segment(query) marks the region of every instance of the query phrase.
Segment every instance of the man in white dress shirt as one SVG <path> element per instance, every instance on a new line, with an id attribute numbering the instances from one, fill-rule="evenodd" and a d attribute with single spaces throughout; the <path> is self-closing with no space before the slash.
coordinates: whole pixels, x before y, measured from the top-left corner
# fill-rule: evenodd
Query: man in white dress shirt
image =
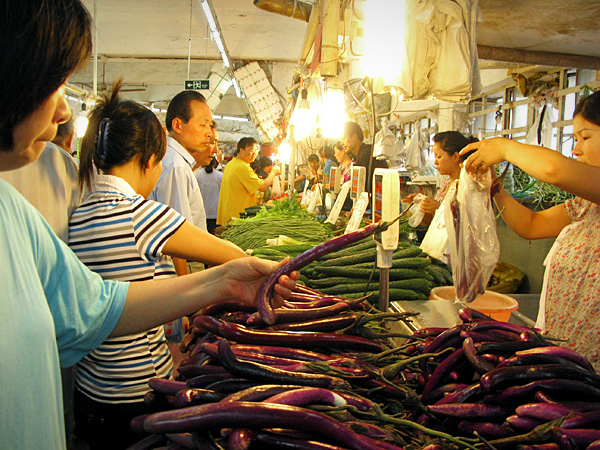
<path id="1" fill-rule="evenodd" d="M 168 133 L 168 146 L 165 156 L 162 161 L 162 173 L 156 186 L 149 198 L 167 205 L 176 210 L 192 223 L 203 230 L 207 231 L 205 209 L 201 193 L 193 169 L 198 159 L 202 165 L 208 165 L 212 157 L 212 147 L 210 143 L 213 134 L 211 128 L 213 122 L 212 113 L 203 95 L 196 91 L 190 90 L 178 93 L 171 101 L 167 109 L 166 120 L 166 125 Z M 179 258 L 172 258 L 178 275 L 184 275 L 188 273 L 187 261 Z"/>

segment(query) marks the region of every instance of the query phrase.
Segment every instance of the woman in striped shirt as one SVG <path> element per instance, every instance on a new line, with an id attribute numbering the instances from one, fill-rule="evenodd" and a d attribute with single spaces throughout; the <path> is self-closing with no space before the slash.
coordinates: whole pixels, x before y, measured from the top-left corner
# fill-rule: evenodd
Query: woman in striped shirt
<path id="1" fill-rule="evenodd" d="M 166 136 L 156 116 L 147 108 L 136 102 L 119 100 L 120 81 L 110 95 L 91 112 L 89 127 L 82 143 L 79 181 L 91 192 L 71 217 L 69 225 L 69 245 L 82 262 L 105 279 L 128 281 L 150 280 L 176 276 L 170 256 L 217 265 L 245 255 L 240 248 L 205 232 L 186 221 L 178 212 L 163 204 L 146 199 L 154 187 L 161 173 L 161 162 L 166 150 Z M 131 431 L 129 423 L 132 418 L 145 412 L 143 398 L 148 389 L 148 380 L 153 377 L 171 378 L 173 364 L 162 326 L 141 333 L 109 339 L 77 364 L 75 403 L 76 435 L 87 442 L 91 449 L 126 448 L 141 438 Z M 96 174 L 94 167 L 99 168 L 102 174 Z"/>

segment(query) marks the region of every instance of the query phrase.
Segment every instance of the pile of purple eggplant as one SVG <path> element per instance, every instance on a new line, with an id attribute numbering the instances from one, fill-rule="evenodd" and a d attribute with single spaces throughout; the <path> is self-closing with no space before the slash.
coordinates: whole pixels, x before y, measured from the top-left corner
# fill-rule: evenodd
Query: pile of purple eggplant
<path id="1" fill-rule="evenodd" d="M 399 375 L 408 379 L 416 377 L 419 387 L 420 399 L 425 408 L 416 421 L 428 427 L 466 437 L 479 437 L 488 442 L 489 448 L 533 450 L 600 449 L 600 378 L 587 360 L 574 351 L 554 344 L 534 329 L 493 320 L 465 307 L 460 313 L 463 323 L 449 329 L 430 328 L 419 331 L 408 343 L 407 351 L 418 363 L 418 371 L 414 367 L 406 368 L 398 374 L 393 365 L 385 370 L 389 378 Z"/>
<path id="2" fill-rule="evenodd" d="M 387 349 L 388 333 L 376 340 L 358 335 L 360 329 L 373 324 L 380 326 L 383 320 L 402 319 L 410 315 L 369 313 L 363 303 L 365 299 L 351 300 L 325 295 L 300 285 L 283 306 L 275 309 L 276 324 L 266 325 L 255 307 L 234 301 L 218 303 L 207 307 L 192 317 L 193 326 L 181 345 L 181 350 L 189 356 L 179 367 L 177 380 L 152 379 L 145 403 L 158 412 L 133 420 L 133 428 L 154 434 L 131 447 L 136 449 L 161 448 L 167 443 L 175 448 L 196 448 L 236 450 L 258 448 L 399 450 L 406 443 L 391 426 L 363 420 L 361 414 L 370 414 L 379 407 L 366 397 L 373 390 L 380 395 L 380 400 L 391 395 L 401 399 L 406 398 L 406 393 L 392 384 L 381 381 L 381 369 L 363 359 L 365 355 L 375 355 Z M 368 335 L 378 335 L 372 329 Z"/>

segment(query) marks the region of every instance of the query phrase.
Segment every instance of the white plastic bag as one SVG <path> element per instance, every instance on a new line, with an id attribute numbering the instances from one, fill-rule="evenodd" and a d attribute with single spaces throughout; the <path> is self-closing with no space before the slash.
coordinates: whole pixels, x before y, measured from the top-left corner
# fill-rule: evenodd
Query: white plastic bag
<path id="1" fill-rule="evenodd" d="M 450 263 L 448 244 L 448 233 L 445 221 L 445 203 L 442 203 L 436 211 L 427 231 L 419 247 L 430 256 L 446 264 Z M 454 184 L 449 188 L 448 195 L 450 191 L 456 189 L 456 185 Z"/>
<path id="2" fill-rule="evenodd" d="M 373 154 L 374 157 L 378 159 L 390 159 L 394 156 L 395 148 L 395 142 L 396 138 L 389 128 L 389 120 L 384 117 L 381 121 L 382 128 L 375 136 L 375 144 Z"/>
<path id="3" fill-rule="evenodd" d="M 411 208 L 411 215 L 408 220 L 408 224 L 412 227 L 417 227 L 422 221 L 425 214 L 420 208 L 423 201 L 427 197 L 419 192 L 413 199 L 413 205 Z"/>
<path id="4" fill-rule="evenodd" d="M 448 192 L 444 199 L 445 207 L 445 217 L 453 276 L 457 299 L 465 303 L 470 303 L 478 296 L 484 293 L 491 275 L 499 260 L 500 246 L 496 231 L 496 224 L 490 196 L 491 178 L 489 171 L 482 175 L 471 175 L 462 168 L 456 191 Z"/>

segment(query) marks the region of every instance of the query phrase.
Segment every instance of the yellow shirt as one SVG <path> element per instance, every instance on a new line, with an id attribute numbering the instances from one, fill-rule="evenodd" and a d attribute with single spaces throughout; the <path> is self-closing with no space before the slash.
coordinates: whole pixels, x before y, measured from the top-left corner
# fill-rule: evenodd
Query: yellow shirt
<path id="1" fill-rule="evenodd" d="M 217 218 L 217 224 L 221 225 L 231 220 L 232 217 L 239 218 L 239 214 L 249 207 L 257 204 L 256 191 L 262 186 L 263 182 L 254 172 L 251 168 L 250 164 L 236 157 L 235 157 L 225 166 L 221 186 Z"/>

